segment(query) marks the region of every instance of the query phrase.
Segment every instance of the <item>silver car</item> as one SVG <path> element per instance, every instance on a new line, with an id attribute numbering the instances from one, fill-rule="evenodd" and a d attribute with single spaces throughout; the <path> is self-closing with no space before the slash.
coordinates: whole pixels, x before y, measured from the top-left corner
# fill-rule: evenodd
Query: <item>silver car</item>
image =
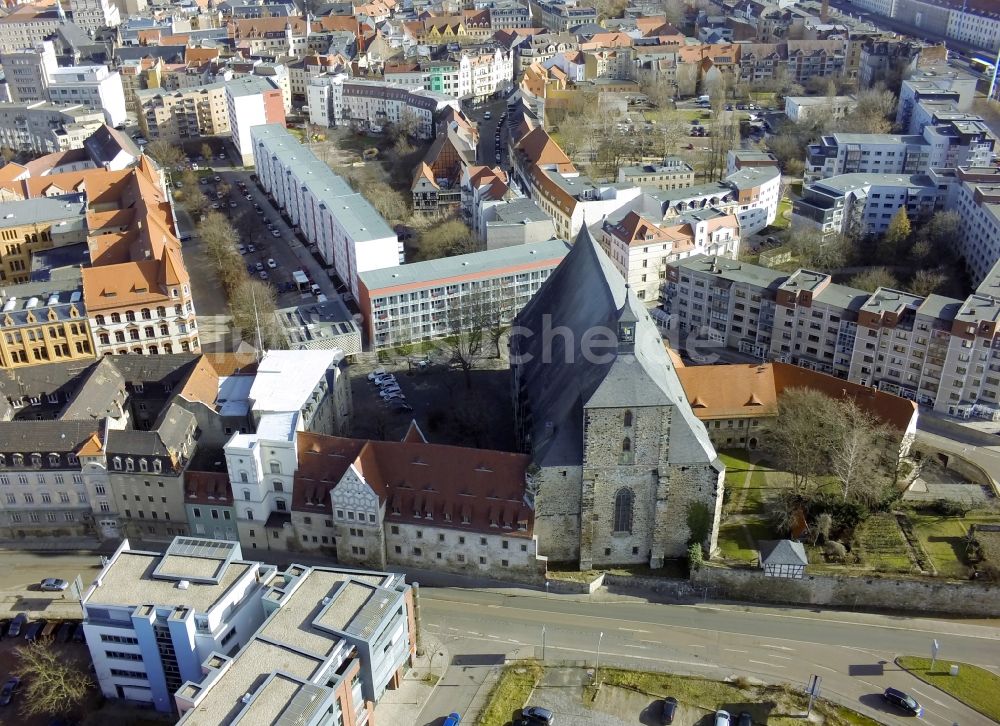
<path id="1" fill-rule="evenodd" d="M 68 587 L 69 583 L 65 580 L 57 578 L 47 578 L 40 582 L 40 590 L 48 592 L 60 592 L 66 590 Z"/>

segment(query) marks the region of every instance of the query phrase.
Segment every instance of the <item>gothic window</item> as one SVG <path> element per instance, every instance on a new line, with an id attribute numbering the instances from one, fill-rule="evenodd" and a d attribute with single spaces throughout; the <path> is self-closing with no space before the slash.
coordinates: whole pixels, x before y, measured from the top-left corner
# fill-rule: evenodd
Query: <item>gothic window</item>
<path id="1" fill-rule="evenodd" d="M 634 495 L 630 489 L 626 488 L 622 488 L 615 494 L 615 500 L 613 522 L 613 531 L 617 533 L 632 533 L 633 514 Z"/>
<path id="2" fill-rule="evenodd" d="M 631 411 L 625 411 L 623 418 L 623 425 L 626 427 L 631 427 L 633 424 L 633 415 Z"/>

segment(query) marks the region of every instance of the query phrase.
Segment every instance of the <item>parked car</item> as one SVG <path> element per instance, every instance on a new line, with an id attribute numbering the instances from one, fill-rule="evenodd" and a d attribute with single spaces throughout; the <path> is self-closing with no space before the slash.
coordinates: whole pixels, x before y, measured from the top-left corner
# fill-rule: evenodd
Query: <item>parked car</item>
<path id="1" fill-rule="evenodd" d="M 461 718 L 459 714 L 453 711 L 443 722 L 442 726 L 458 726 L 461 722 Z"/>
<path id="2" fill-rule="evenodd" d="M 368 374 L 368 381 L 374 381 L 377 377 L 386 375 L 386 369 L 383 367 L 378 367 Z"/>
<path id="3" fill-rule="evenodd" d="M 247 252 L 247 251 L 246 247 L 242 244 L 237 244 L 236 248 L 239 254 L 244 256 Z"/>
<path id="4" fill-rule="evenodd" d="M 20 635 L 27 622 L 27 615 L 24 613 L 18 613 L 13 619 L 8 629 L 7 635 L 12 638 L 17 637 Z"/>
<path id="5" fill-rule="evenodd" d="M 44 620 L 40 620 L 32 623 L 25 629 L 25 639 L 29 642 L 33 642 L 39 639 L 43 630 L 48 623 Z"/>
<path id="6" fill-rule="evenodd" d="M 399 413 L 404 413 L 411 412 L 414 410 L 412 406 L 402 400 L 399 400 L 391 402 L 391 407 L 394 412 Z"/>
<path id="7" fill-rule="evenodd" d="M 384 387 L 384 386 L 397 383 L 397 380 L 394 374 L 387 374 L 387 375 L 376 378 L 374 382 L 375 382 L 377 386 Z"/>
<path id="8" fill-rule="evenodd" d="M 272 236 L 277 238 L 281 236 L 281 232 L 279 230 L 275 229 L 271 231 Z"/>
<path id="9" fill-rule="evenodd" d="M 387 399 L 391 397 L 398 396 L 402 395 L 402 391 L 398 385 L 394 385 L 392 386 L 388 386 L 380 390 L 380 395 L 383 399 Z"/>
<path id="10" fill-rule="evenodd" d="M 554 723 L 554 714 L 549 710 L 545 708 L 534 706 L 529 706 L 522 710 L 520 723 L 524 726 L 536 726 L 540 725 L 549 726 Z"/>
<path id="11" fill-rule="evenodd" d="M 20 679 L 16 676 L 9 677 L 0 690 L 0 706 L 6 706 L 10 704 L 20 684 Z"/>
<path id="12" fill-rule="evenodd" d="M 217 183 L 222 181 L 221 177 L 217 175 L 215 176 L 214 177 L 214 181 Z"/>
<path id="13" fill-rule="evenodd" d="M 728 711 L 723 710 L 719 710 L 715 713 L 714 720 L 714 726 L 730 726 L 731 722 L 731 717 Z"/>
<path id="14" fill-rule="evenodd" d="M 55 578 L 46 578 L 40 582 L 40 588 L 42 591 L 53 592 L 58 592 L 66 590 L 70 584 L 66 580 Z"/>
<path id="15" fill-rule="evenodd" d="M 279 266 L 273 258 L 268 258 L 266 263 L 268 268 L 273 269 L 275 269 Z"/>
<path id="16" fill-rule="evenodd" d="M 72 642 L 77 643 L 85 643 L 86 639 L 84 627 L 82 623 L 77 624 L 72 636 Z"/>
<path id="17" fill-rule="evenodd" d="M 738 714 L 737 720 L 737 726 L 753 726 L 753 721 L 752 716 L 748 711 L 743 711 Z"/>
<path id="18" fill-rule="evenodd" d="M 889 687 L 883 693 L 883 700 L 911 715 L 918 717 L 922 716 L 924 709 L 915 699 L 904 692 L 900 690 Z"/>
<path id="19" fill-rule="evenodd" d="M 663 726 L 666 726 L 673 723 L 678 704 L 677 699 L 671 696 L 664 699 L 661 708 L 660 719 L 659 723 Z"/>
<path id="20" fill-rule="evenodd" d="M 266 270 L 262 270 L 258 272 L 258 275 L 261 280 L 267 281 L 269 278 L 269 276 Z"/>
<path id="21" fill-rule="evenodd" d="M 264 270 L 264 263 L 259 261 L 255 263 L 255 270 L 259 272 Z"/>
<path id="22" fill-rule="evenodd" d="M 486 111 L 484 114 L 484 120 L 490 120 L 492 116 L 491 112 L 490 111 Z"/>

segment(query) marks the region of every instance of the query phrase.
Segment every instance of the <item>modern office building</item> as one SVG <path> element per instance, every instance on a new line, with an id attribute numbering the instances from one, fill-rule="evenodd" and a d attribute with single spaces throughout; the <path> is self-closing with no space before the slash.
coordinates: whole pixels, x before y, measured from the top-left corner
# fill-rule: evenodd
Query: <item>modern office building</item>
<path id="1" fill-rule="evenodd" d="M 464 332 L 483 322 L 488 310 L 499 317 L 498 322 L 509 322 L 527 303 L 567 253 L 568 245 L 564 240 L 554 239 L 538 243 L 518 245 L 367 272 L 360 274 L 358 302 L 364 318 L 365 332 L 373 349 L 380 350 Z"/>
<path id="2" fill-rule="evenodd" d="M 346 182 L 293 137 L 281 124 L 253 126 L 251 130 L 257 175 L 263 188 L 301 231 L 309 243 L 317 245 L 325 262 L 333 267 L 357 299 L 359 294 L 358 277 L 360 273 L 400 265 L 403 257 L 403 248 L 395 233 L 381 216 L 361 194 L 354 192 Z"/>

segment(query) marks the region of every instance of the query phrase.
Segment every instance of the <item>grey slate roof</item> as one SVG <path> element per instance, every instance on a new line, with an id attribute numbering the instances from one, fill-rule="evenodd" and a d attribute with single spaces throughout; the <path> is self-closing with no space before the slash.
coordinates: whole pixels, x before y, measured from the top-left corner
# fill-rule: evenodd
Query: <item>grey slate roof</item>
<path id="1" fill-rule="evenodd" d="M 43 454 L 41 467 L 45 468 L 48 464 L 45 454 L 75 452 L 93 435 L 98 432 L 99 425 L 92 421 L 27 421 L 0 421 L 0 451 L 11 453 L 17 452 L 24 453 L 35 452 Z"/>
<path id="2" fill-rule="evenodd" d="M 674 406 L 676 413 L 671 431 L 670 461 L 695 463 L 717 460 L 703 424 L 694 416 L 656 326 L 646 310 L 585 226 L 562 262 L 518 316 L 515 323 L 536 333 L 512 338 L 510 355 L 522 358 L 513 373 L 531 414 L 534 463 L 544 467 L 578 465 L 582 462 L 584 408 Z M 602 330 L 600 341 L 616 340 L 618 319 L 622 314 L 634 316 L 636 323 L 634 350 L 604 346 L 591 349 L 598 355 L 584 355 L 584 341 Z M 571 336 L 541 334 L 559 327 L 569 329 Z"/>
<path id="3" fill-rule="evenodd" d="M 84 142 L 84 147 L 92 160 L 100 167 L 112 161 L 123 151 L 137 158 L 141 152 L 128 135 L 111 128 L 106 123 L 99 128 L 88 138 Z"/>
<path id="4" fill-rule="evenodd" d="M 74 420 L 98 420 L 117 412 L 118 406 L 124 402 L 126 395 L 124 378 L 112 362 L 107 358 L 103 358 L 85 374 L 80 377 L 78 393 L 62 411 L 60 418 Z"/>
<path id="5" fill-rule="evenodd" d="M 168 457 L 173 453 L 178 453 L 183 447 L 186 437 L 186 433 L 196 422 L 194 415 L 176 403 L 166 408 L 157 425 L 150 431 L 132 430 L 111 430 L 108 434 L 107 449 L 109 453 Z"/>
<path id="6" fill-rule="evenodd" d="M 764 541 L 760 543 L 759 548 L 760 561 L 762 565 L 800 565 L 804 566 L 808 564 L 808 559 L 803 546 L 800 542 L 789 540 L 779 540 L 777 541 Z"/>

